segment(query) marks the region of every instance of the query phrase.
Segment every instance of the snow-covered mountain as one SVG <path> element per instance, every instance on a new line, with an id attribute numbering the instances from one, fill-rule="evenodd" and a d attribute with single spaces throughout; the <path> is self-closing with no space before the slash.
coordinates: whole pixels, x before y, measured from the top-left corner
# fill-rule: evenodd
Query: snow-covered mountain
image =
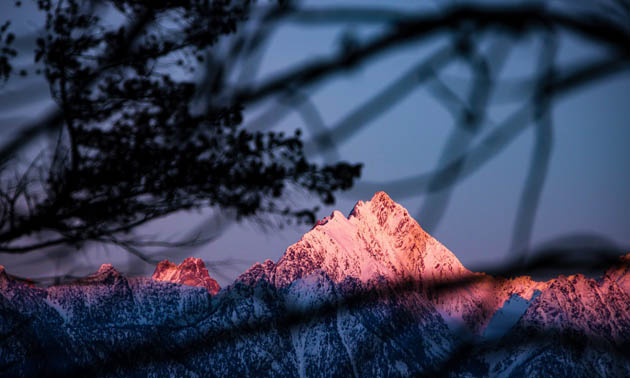
<path id="1" fill-rule="evenodd" d="M 630 342 L 630 254 L 597 281 L 578 275 L 538 283 L 527 276 L 509 279 L 468 271 L 450 251 L 427 233 L 402 208 L 381 191 L 368 202 L 359 201 L 347 218 L 337 210 L 314 226 L 277 261 L 257 263 L 237 278 L 233 285 L 221 289 L 199 259 L 190 258 L 177 265 L 166 260 L 158 264 L 152 278 L 126 278 L 107 263 L 94 274 L 72 283 L 44 289 L 13 278 L 0 266 L 0 376 L 202 376 L 347 377 L 438 375 L 471 376 L 622 376 L 630 370 L 627 352 Z"/>
<path id="2" fill-rule="evenodd" d="M 411 282 L 429 299 L 450 325 L 464 324 L 478 333 L 484 329 L 493 313 L 515 293 L 527 300 L 531 299 L 535 291 L 543 289 L 547 284 L 533 281 L 528 276 L 509 280 L 471 272 L 462 265 L 453 253 L 423 230 L 404 208 L 395 202 L 385 192 L 377 192 L 370 201 L 357 203 L 348 218 L 338 211 L 320 221 L 294 245 L 290 246 L 276 265 L 269 260 L 255 265 L 237 279 L 247 282 L 263 279 L 278 287 L 284 287 L 320 268 L 335 284 L 352 277 L 363 283 L 378 279 L 391 286 Z M 437 284 L 463 281 L 471 281 L 466 286 L 437 290 Z"/>

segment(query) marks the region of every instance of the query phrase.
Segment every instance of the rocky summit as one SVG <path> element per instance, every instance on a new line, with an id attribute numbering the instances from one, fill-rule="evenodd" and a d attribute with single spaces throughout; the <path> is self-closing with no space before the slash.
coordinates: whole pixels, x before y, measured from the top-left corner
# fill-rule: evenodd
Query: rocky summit
<path id="1" fill-rule="evenodd" d="M 599 279 L 576 275 L 539 282 L 527 277 L 504 278 L 467 270 L 453 253 L 423 230 L 405 209 L 380 191 L 368 202 L 359 201 L 347 217 L 337 211 L 318 222 L 278 260 L 255 264 L 224 289 L 211 278 L 202 260 L 188 257 L 180 265 L 167 261 L 160 262 L 151 278 L 126 277 L 107 264 L 91 275 L 68 284 L 44 288 L 13 278 L 0 265 L 0 376 L 94 376 L 115 377 L 138 376 L 209 377 L 404 377 L 408 376 L 585 377 L 622 377 L 630 372 L 630 255 L 624 256 Z"/>
<path id="2" fill-rule="evenodd" d="M 220 287 L 216 280 L 210 277 L 204 263 L 201 259 L 191 257 L 184 260 L 181 264 L 177 265 L 167 260 L 160 261 L 157 266 L 152 276 L 153 280 L 169 282 L 192 286 L 205 287 L 212 296 L 219 292 Z"/>

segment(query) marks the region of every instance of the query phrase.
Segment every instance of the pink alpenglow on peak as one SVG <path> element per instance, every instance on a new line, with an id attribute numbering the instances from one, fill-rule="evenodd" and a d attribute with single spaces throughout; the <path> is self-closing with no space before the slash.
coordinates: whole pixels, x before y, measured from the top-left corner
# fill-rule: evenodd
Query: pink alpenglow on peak
<path id="1" fill-rule="evenodd" d="M 492 314 L 508 300 L 512 294 L 517 294 L 528 300 L 545 285 L 526 278 L 510 280 L 472 272 L 465 268 L 453 253 L 430 235 L 412 218 L 404 207 L 394 201 L 384 192 L 379 191 L 368 201 L 358 201 L 347 218 L 336 210 L 329 216 L 321 220 L 295 244 L 289 247 L 277 264 L 255 265 L 241 277 L 241 281 L 248 282 L 264 278 L 278 287 L 283 287 L 318 270 L 322 270 L 333 282 L 340 283 L 350 276 L 365 283 L 380 277 L 393 284 L 409 279 L 419 283 L 426 295 L 450 324 L 465 323 L 480 334 L 491 319 Z M 470 285 L 445 292 L 432 292 L 432 284 L 452 280 L 467 279 L 477 277 Z M 498 291 L 500 295 L 492 295 Z"/>
<path id="2" fill-rule="evenodd" d="M 274 268 L 273 280 L 276 286 L 285 286 L 317 269 L 321 269 L 335 282 L 341 282 L 347 277 L 353 277 L 365 282 L 380 276 L 392 280 L 413 279 L 436 280 L 470 274 L 450 251 L 424 231 L 402 206 L 396 203 L 384 192 L 377 192 L 369 202 L 358 201 L 347 219 L 341 212 L 336 210 L 328 217 L 321 220 L 295 244 L 290 246 Z"/>
<path id="3" fill-rule="evenodd" d="M 211 295 L 215 295 L 220 291 L 220 287 L 216 280 L 210 277 L 202 259 L 189 257 L 185 259 L 181 264 L 177 265 L 167 260 L 159 262 L 152 277 L 153 280 L 171 282 L 190 286 L 205 287 Z"/>

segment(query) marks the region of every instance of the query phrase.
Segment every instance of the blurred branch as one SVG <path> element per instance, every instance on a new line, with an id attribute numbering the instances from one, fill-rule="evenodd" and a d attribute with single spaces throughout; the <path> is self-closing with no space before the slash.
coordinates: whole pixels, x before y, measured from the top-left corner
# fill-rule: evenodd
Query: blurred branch
<path id="1" fill-rule="evenodd" d="M 466 26 L 472 27 L 471 32 L 480 33 L 492 28 L 498 28 L 517 35 L 521 35 L 530 30 L 552 27 L 562 27 L 577 33 L 613 49 L 627 60 L 630 56 L 630 39 L 625 30 L 613 24 L 580 19 L 537 5 L 497 6 L 454 6 L 435 15 L 422 15 L 415 17 L 408 17 L 393 24 L 389 31 L 364 43 L 351 51 L 343 51 L 331 58 L 317 59 L 272 78 L 254 87 L 237 89 L 234 96 L 235 102 L 245 104 L 257 101 L 271 94 L 279 92 L 291 87 L 305 87 L 323 78 L 344 72 L 362 64 L 369 59 L 396 47 L 430 37 L 441 31 L 450 31 Z M 326 11 L 334 21 L 333 15 L 347 15 L 352 13 L 347 10 L 335 8 L 326 10 L 320 9 L 316 11 L 319 20 Z M 302 14 L 308 14 L 309 10 L 302 10 Z"/>
<path id="2" fill-rule="evenodd" d="M 341 120 L 330 128 L 326 135 L 321 134 L 315 136 L 305 143 L 305 151 L 312 151 L 319 146 L 319 152 L 325 152 L 321 148 L 326 146 L 325 142 L 328 137 L 339 145 L 345 142 L 372 121 L 403 99 L 424 82 L 434 77 L 436 68 L 444 69 L 456 55 L 454 49 L 449 46 L 439 50 L 412 67 L 394 80 L 377 94 L 350 112 Z"/>
<path id="3" fill-rule="evenodd" d="M 56 106 L 55 108 L 47 110 L 41 118 L 19 128 L 20 130 L 11 139 L 0 146 L 0 163 L 6 161 L 12 157 L 21 149 L 37 137 L 46 132 L 57 130 L 64 118 L 63 110 Z M 152 15 L 148 12 L 140 15 L 128 28 L 123 43 L 113 50 L 106 56 L 100 59 L 104 62 L 101 68 L 96 71 L 101 72 L 109 65 L 123 57 L 152 19 Z M 99 77 L 95 75 L 92 79 L 84 83 L 84 87 L 88 87 Z"/>
<path id="4" fill-rule="evenodd" d="M 539 95 L 534 101 L 535 113 L 534 120 L 538 125 L 535 129 L 535 138 L 531 161 L 524 188 L 519 203 L 514 225 L 511 250 L 515 258 L 521 260 L 525 258 L 524 254 L 528 250 L 534 224 L 536 212 L 539 204 L 543 187 L 549 168 L 552 151 L 553 138 L 552 117 L 551 113 L 553 96 L 547 96 L 543 91 L 538 91 Z M 538 87 L 542 88 L 547 83 L 553 82 L 555 71 L 554 61 L 557 50 L 557 44 L 554 36 L 548 36 L 540 54 L 540 71 Z"/>
<path id="5" fill-rule="evenodd" d="M 491 47 L 487 57 L 475 47 L 476 44 L 464 30 L 461 35 L 456 36 L 464 47 L 462 57 L 470 68 L 473 81 L 466 103 L 467 107 L 462 109 L 454 127 L 442 151 L 438 165 L 445 165 L 461 152 L 468 150 L 475 136 L 482 130 L 487 117 L 489 99 L 494 88 L 495 79 L 489 63 L 491 61 L 497 66 L 495 70 L 499 71 L 505 60 L 509 49 L 502 40 L 495 41 Z M 427 231 L 432 232 L 439 223 L 445 212 L 454 188 L 454 184 L 441 190 L 434 189 L 441 186 L 441 178 L 437 178 L 428 184 L 428 190 L 431 195 L 427 196 L 417 218 L 422 220 L 423 226 Z M 465 167 L 466 160 L 458 160 L 458 164 L 451 166 L 448 181 L 456 182 L 458 176 Z"/>
<path id="6" fill-rule="evenodd" d="M 462 172 L 457 180 L 463 179 L 476 171 L 505 148 L 514 139 L 531 124 L 534 116 L 530 101 L 503 121 L 487 136 L 476 146 L 465 152 L 445 166 L 435 171 L 401 179 L 379 182 L 365 180 L 356 184 L 356 188 L 363 195 L 369 195 L 379 190 L 386 190 L 392 197 L 404 198 L 424 192 L 429 192 L 428 183 L 435 177 L 440 184 L 431 189 L 435 191 L 454 184 L 453 178 L 450 177 L 450 171 L 462 161 L 467 160 L 466 168 Z M 547 83 L 539 91 L 552 98 L 571 93 L 571 91 L 583 85 L 589 85 L 596 81 L 626 70 L 630 72 L 630 60 L 624 61 L 615 56 L 611 58 L 607 57 L 596 61 L 583 64 L 568 69 L 569 73 L 563 75 L 557 74 L 553 82 Z M 537 98 L 540 94 L 535 94 L 531 99 Z"/>

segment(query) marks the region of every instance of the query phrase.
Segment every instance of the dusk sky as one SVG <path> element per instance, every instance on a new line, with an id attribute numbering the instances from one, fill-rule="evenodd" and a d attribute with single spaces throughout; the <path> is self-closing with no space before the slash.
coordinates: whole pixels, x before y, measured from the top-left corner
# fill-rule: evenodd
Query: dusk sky
<path id="1" fill-rule="evenodd" d="M 630 72 L 626 71 L 566 93 L 553 103 L 553 129 L 552 158 L 533 227 L 532 247 L 578 233 L 592 233 L 608 238 L 624 249 L 630 245 Z M 398 194 L 387 182 L 431 171 L 439 166 L 440 154 L 454 125 L 453 115 L 433 96 L 432 85 L 429 81 L 422 84 L 384 113 L 375 117 L 354 135 L 336 141 L 338 154 L 330 157 L 364 164 L 362 178 L 354 189 L 339 194 L 335 206 L 321 208 L 318 218 L 326 217 L 336 208 L 347 215 L 358 200 L 370 200 L 375 188 L 386 191 L 424 227 L 421 210 L 427 201 L 435 200 L 435 196 Z M 454 253 L 467 267 L 474 269 L 507 261 L 518 204 L 533 151 L 533 127 L 528 127 L 496 156 L 457 184 L 443 218 L 436 227 L 426 229 Z M 358 70 L 343 72 L 320 85 L 309 88 L 310 99 L 316 107 L 325 127 L 331 128 L 406 71 L 447 44 L 448 40 L 439 37 L 398 49 L 369 61 Z M 312 225 L 264 228 L 252 222 L 231 225 L 215 240 L 200 248 L 169 256 L 176 263 L 189 256 L 204 258 L 213 277 L 224 287 L 254 262 L 268 259 L 277 260 L 288 246 L 310 229 Z M 362 40 L 384 30 L 376 24 L 358 24 L 340 27 L 330 23 L 317 26 L 298 23 L 286 23 L 274 33 L 265 51 L 256 77 L 261 80 L 315 57 L 332 54 L 339 48 L 342 35 L 353 35 Z M 78 255 L 73 250 L 56 262 L 42 258 L 38 252 L 16 257 L 0 254 L 0 263 L 14 274 L 35 277 L 63 274 L 72 269 L 77 276 L 94 271 L 103 263 L 111 263 L 121 271 L 149 275 L 155 267 L 114 248 L 94 245 Z M 535 38 L 513 40 L 503 37 L 507 56 L 499 76 L 505 85 L 491 96 L 489 115 L 470 146 L 476 145 L 520 105 L 519 98 L 513 102 L 515 85 L 530 77 L 536 69 L 539 40 Z M 25 79 L 13 79 L 0 89 L 0 138 L 17 125 L 52 105 L 47 88 L 41 77 L 31 76 Z M 17 12 L 9 0 L 0 5 L 0 22 L 12 18 L 20 47 L 32 44 L 41 21 L 33 12 L 29 0 Z M 207 211 L 177 214 L 148 226 L 141 232 L 175 238 L 192 229 L 211 213 Z M 601 48 L 589 42 L 562 34 L 556 59 L 559 65 L 596 58 L 602 53 Z M 453 63 L 446 67 L 438 67 L 441 79 L 456 93 L 465 96 L 471 79 L 462 63 Z M 311 136 L 299 113 L 291 110 L 273 129 L 288 131 L 301 128 L 306 142 Z M 273 103 L 268 102 L 248 109 L 244 124 L 248 125 Z M 311 1 L 314 7 L 340 4 L 332 1 Z M 320 152 L 309 146 L 310 157 L 322 162 Z M 15 64 L 30 64 L 32 57 L 21 57 Z M 416 2 L 404 1 L 401 6 L 416 9 Z M 365 3 L 344 1 L 344 5 Z"/>

